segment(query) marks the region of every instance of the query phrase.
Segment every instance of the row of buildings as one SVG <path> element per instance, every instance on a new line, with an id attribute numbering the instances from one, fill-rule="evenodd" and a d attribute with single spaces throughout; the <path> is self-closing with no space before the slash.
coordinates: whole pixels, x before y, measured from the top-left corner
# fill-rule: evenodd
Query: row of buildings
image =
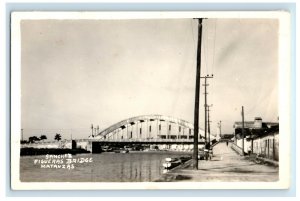
<path id="1" fill-rule="evenodd" d="M 234 125 L 235 132 L 234 143 L 236 146 L 246 153 L 253 153 L 258 155 L 258 156 L 266 158 L 277 161 L 279 160 L 279 122 L 263 122 L 261 117 L 255 117 L 254 121 L 244 121 L 244 135 L 243 132 L 243 127 L 242 122 L 235 122 Z M 244 140 L 244 146 L 242 145 Z M 244 150 L 241 149 L 244 147 Z"/>

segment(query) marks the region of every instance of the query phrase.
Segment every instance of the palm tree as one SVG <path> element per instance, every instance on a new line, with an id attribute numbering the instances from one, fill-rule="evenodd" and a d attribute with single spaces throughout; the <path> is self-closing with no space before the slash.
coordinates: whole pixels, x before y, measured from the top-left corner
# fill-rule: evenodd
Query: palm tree
<path id="1" fill-rule="evenodd" d="M 30 143 L 34 143 L 35 141 L 39 141 L 40 139 L 39 138 L 35 136 L 31 136 L 31 138 L 30 136 L 28 140 Z"/>
<path id="2" fill-rule="evenodd" d="M 61 135 L 57 133 L 56 134 L 54 138 L 55 140 L 60 141 L 61 139 Z"/>
<path id="3" fill-rule="evenodd" d="M 41 135 L 40 138 L 40 140 L 46 140 L 47 138 L 47 136 L 45 135 Z"/>

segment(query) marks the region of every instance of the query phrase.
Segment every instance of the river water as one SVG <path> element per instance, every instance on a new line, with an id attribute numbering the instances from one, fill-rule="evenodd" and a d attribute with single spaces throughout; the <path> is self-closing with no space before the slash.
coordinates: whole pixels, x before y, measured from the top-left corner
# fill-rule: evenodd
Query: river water
<path id="1" fill-rule="evenodd" d="M 41 168 L 41 164 L 34 163 L 35 160 L 40 159 L 45 159 L 45 156 L 25 156 L 20 158 L 20 180 L 23 182 L 144 182 L 153 181 L 159 178 L 163 173 L 162 163 L 166 157 L 176 157 L 189 155 L 188 153 L 156 152 L 139 152 L 123 154 L 124 153 L 114 153 L 106 152 L 108 153 L 94 154 L 81 154 L 72 156 L 72 159 L 79 159 L 84 158 L 92 162 L 76 163 L 73 164 L 73 169 L 64 168 Z"/>

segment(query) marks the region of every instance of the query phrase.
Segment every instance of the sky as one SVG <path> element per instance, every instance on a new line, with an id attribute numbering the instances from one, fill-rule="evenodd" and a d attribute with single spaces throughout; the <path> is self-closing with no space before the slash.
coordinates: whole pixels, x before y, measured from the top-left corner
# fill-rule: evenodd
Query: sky
<path id="1" fill-rule="evenodd" d="M 170 116 L 186 120 L 193 123 L 194 113 L 197 36 L 197 20 L 189 19 L 149 19 L 147 20 L 22 20 L 21 26 L 21 124 L 24 131 L 24 138 L 34 135 L 62 133 L 62 138 L 84 138 L 90 135 L 90 124 L 98 125 L 102 130 L 122 120 L 139 115 L 156 114 Z M 214 74 L 214 78 L 208 80 L 208 104 L 212 104 L 210 116 L 212 132 L 217 132 L 218 121 L 222 121 L 222 133 L 233 133 L 233 125 L 235 121 L 241 121 L 241 106 L 245 108 L 245 120 L 253 120 L 255 116 L 262 117 L 263 121 L 277 121 L 278 115 L 278 21 L 271 19 L 205 19 L 203 22 L 201 76 Z M 200 118 L 199 127 L 204 128 L 204 89 L 201 80 Z"/>

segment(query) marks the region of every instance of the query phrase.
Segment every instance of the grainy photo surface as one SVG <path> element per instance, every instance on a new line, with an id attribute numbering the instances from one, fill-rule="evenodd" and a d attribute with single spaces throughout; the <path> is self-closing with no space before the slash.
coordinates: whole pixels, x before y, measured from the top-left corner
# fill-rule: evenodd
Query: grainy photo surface
<path id="1" fill-rule="evenodd" d="M 205 182 L 231 183 L 242 182 L 265 182 L 266 186 L 279 181 L 280 158 L 279 105 L 279 30 L 280 24 L 278 18 L 223 18 L 218 16 L 201 18 L 185 17 L 181 18 L 91 19 L 23 19 L 19 20 L 20 80 L 20 127 L 18 133 L 12 133 L 16 138 L 18 158 L 18 183 L 48 183 L 73 182 L 112 183 L 119 184 L 123 182 L 156 184 L 168 182 L 174 183 Z"/>

